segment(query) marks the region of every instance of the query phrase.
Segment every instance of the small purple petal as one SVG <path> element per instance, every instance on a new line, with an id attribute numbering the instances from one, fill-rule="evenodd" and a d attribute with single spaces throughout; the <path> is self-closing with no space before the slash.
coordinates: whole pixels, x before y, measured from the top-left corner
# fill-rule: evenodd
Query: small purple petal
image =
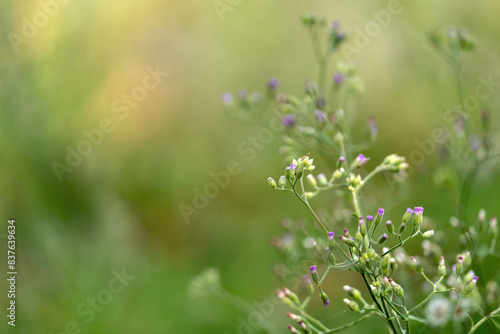
<path id="1" fill-rule="evenodd" d="M 344 75 L 338 72 L 334 74 L 333 80 L 336 84 L 340 84 L 344 82 L 345 80 L 345 79 Z"/>
<path id="2" fill-rule="evenodd" d="M 342 163 L 343 162 L 345 161 L 345 157 L 344 156 L 340 156 L 338 160 L 338 161 Z"/>
<path id="3" fill-rule="evenodd" d="M 366 218 L 367 221 L 373 221 L 373 216 L 369 215 L 367 215 Z"/>
<path id="4" fill-rule="evenodd" d="M 312 265 L 311 267 L 310 265 L 310 269 L 311 273 L 315 273 L 316 271 L 316 265 Z"/>
<path id="5" fill-rule="evenodd" d="M 291 170 L 295 170 L 296 169 L 296 165 L 293 163 L 291 163 L 289 167 Z"/>
<path id="6" fill-rule="evenodd" d="M 453 264 L 452 267 L 452 271 L 455 272 L 456 270 L 456 264 Z"/>
<path id="7" fill-rule="evenodd" d="M 318 121 L 319 122 L 321 123 L 325 121 L 326 116 L 324 112 L 320 110 L 315 110 L 314 113 L 315 116 Z"/>
<path id="8" fill-rule="evenodd" d="M 232 104 L 234 102 L 234 98 L 233 94 L 229 92 L 225 92 L 222 96 L 222 100 L 223 104 L 228 105 Z"/>
<path id="9" fill-rule="evenodd" d="M 327 300 L 324 304 L 325 307 L 328 307 L 329 305 L 329 300 Z"/>
<path id="10" fill-rule="evenodd" d="M 282 124 L 286 127 L 290 127 L 294 125 L 295 121 L 295 117 L 294 115 L 288 114 L 289 115 L 285 115 L 282 119 Z"/>
<path id="11" fill-rule="evenodd" d="M 271 77 L 268 81 L 268 85 L 271 90 L 272 90 L 276 89 L 279 85 L 280 84 L 279 79 L 275 77 Z"/>
<path id="12" fill-rule="evenodd" d="M 379 208 L 378 211 L 378 215 L 381 216 L 384 214 L 385 210 L 383 208 Z"/>
<path id="13" fill-rule="evenodd" d="M 328 238 L 329 240 L 333 240 L 334 236 L 334 232 L 328 232 Z"/>

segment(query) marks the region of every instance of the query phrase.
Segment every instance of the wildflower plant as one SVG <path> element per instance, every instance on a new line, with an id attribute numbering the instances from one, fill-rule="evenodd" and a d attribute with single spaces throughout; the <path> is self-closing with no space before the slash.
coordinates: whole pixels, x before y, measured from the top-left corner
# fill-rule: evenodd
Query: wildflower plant
<path id="1" fill-rule="evenodd" d="M 304 97 L 279 92 L 280 82 L 275 76 L 269 79 L 265 94 L 256 92 L 249 95 L 243 88 L 236 99 L 231 92 L 224 93 L 222 99 L 229 113 L 241 119 L 264 125 L 266 118 L 279 116 L 283 133 L 283 145 L 280 150 L 287 162 L 282 175 L 267 178 L 269 186 L 274 190 L 288 194 L 304 206 L 310 214 L 311 222 L 285 220 L 286 235 L 272 241 L 288 266 L 287 270 L 297 275 L 306 274 L 296 293 L 288 288 L 279 289 L 277 295 L 293 311 L 287 314 L 291 321 L 287 328 L 293 333 L 333 333 L 354 325 L 370 317 L 379 317 L 391 333 L 410 333 L 415 324 L 437 327 L 445 326 L 454 318 L 461 330 L 473 332 L 487 320 L 495 329 L 500 327 L 494 319 L 499 313 L 498 285 L 493 278 L 479 290 L 475 288 L 481 280 L 474 272 L 474 263 L 483 261 L 486 255 L 497 254 L 496 245 L 498 231 L 496 218 L 491 218 L 488 224 L 484 213 L 473 228 L 467 220 L 465 211 L 469 194 L 461 195 L 458 204 L 459 217 L 452 220 L 460 230 L 470 251 L 449 255 L 443 253 L 438 243 L 432 241 L 440 231 L 424 228 L 424 208 L 417 204 L 403 212 L 386 211 L 382 208 L 367 210 L 370 205 L 363 202 L 366 185 L 378 174 L 404 175 L 409 166 L 404 157 L 392 153 L 377 163 L 363 154 L 376 140 L 378 129 L 374 118 L 368 118 L 364 137 L 355 139 L 353 125 L 357 103 L 364 89 L 361 79 L 356 76 L 356 65 L 338 61 L 335 71 L 329 71 L 331 59 L 348 37 L 337 20 L 330 24 L 314 15 L 304 15 L 302 23 L 310 37 L 318 68 L 317 81 L 307 81 L 304 88 Z M 445 32 L 434 32 L 431 37 L 432 44 L 455 70 L 460 94 L 464 96 L 466 88 L 463 72 L 459 65 L 462 53 L 472 51 L 475 41 L 461 29 Z M 342 302 L 351 311 L 360 316 L 354 321 L 334 327 L 311 315 L 306 309 L 312 298 L 318 298 L 325 307 Z M 341 219 L 335 219 L 333 215 L 322 214 L 315 207 L 315 200 L 327 192 L 349 200 L 348 213 Z M 340 271 L 349 271 L 358 275 L 363 286 L 344 285 L 345 298 L 329 299 L 327 277 Z M 475 168 L 494 153 L 486 131 L 482 133 L 481 150 L 474 151 L 470 157 L 475 163 Z M 405 245 L 416 238 L 423 242 L 423 256 L 405 253 Z M 408 276 L 418 276 L 429 288 L 422 299 L 420 289 L 409 289 Z M 312 154 L 312 150 L 331 166 L 332 170 L 317 173 Z M 487 247 L 474 247 L 480 233 L 490 240 Z M 469 192 L 470 173 L 466 173 L 464 191 Z M 469 134 L 476 125 L 467 123 L 463 130 Z M 305 240 L 300 247 L 295 247 L 296 240 Z M 473 317 L 478 312 L 480 316 L 476 324 Z M 464 118 L 459 109 L 455 115 Z"/>

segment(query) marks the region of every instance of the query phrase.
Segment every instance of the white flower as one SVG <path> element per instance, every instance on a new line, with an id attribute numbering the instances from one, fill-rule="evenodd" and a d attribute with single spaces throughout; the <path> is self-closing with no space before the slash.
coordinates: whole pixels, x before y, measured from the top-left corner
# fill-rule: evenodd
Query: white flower
<path id="1" fill-rule="evenodd" d="M 428 304 L 425 310 L 425 314 L 427 319 L 432 327 L 441 327 L 447 324 L 450 318 L 451 314 L 451 308 L 452 308 L 451 304 L 448 299 L 442 298 L 433 298 Z"/>

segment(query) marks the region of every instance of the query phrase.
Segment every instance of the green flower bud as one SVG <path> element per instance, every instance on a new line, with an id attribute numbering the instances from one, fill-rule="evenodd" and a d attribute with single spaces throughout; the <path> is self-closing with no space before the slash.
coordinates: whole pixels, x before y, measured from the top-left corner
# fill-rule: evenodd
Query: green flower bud
<path id="1" fill-rule="evenodd" d="M 317 272 L 316 267 L 315 265 L 314 265 L 310 267 L 311 275 L 312 280 L 317 284 L 319 284 L 319 276 Z"/>
<path id="2" fill-rule="evenodd" d="M 392 223 L 392 221 L 388 220 L 386 223 L 386 225 L 387 229 L 390 234 L 394 234 L 394 227 Z"/>
<path id="3" fill-rule="evenodd" d="M 425 238 L 429 238 L 433 236 L 434 236 L 434 230 L 429 230 L 423 233 L 422 234 L 423 237 Z"/>
<path id="4" fill-rule="evenodd" d="M 479 278 L 478 276 L 474 276 L 472 280 L 467 286 L 465 292 L 467 294 L 471 293 L 474 289 Z"/>
<path id="5" fill-rule="evenodd" d="M 444 257 L 442 256 L 441 255 L 438 267 L 438 273 L 440 277 L 444 277 L 446 274 L 446 270 Z"/>
<path id="6" fill-rule="evenodd" d="M 316 189 L 317 187 L 317 182 L 315 178 L 312 174 L 308 174 L 310 175 L 307 175 L 307 180 L 312 187 Z"/>
<path id="7" fill-rule="evenodd" d="M 310 199 L 314 197 L 316 194 L 317 193 L 311 192 L 306 192 L 305 195 L 306 199 Z"/>
<path id="8" fill-rule="evenodd" d="M 317 178 L 319 185 L 323 187 L 328 185 L 328 181 L 325 175 L 323 174 L 319 174 L 317 177 Z"/>
<path id="9" fill-rule="evenodd" d="M 375 216 L 374 223 L 375 228 L 379 225 L 382 220 L 385 210 L 381 208 L 379 208 L 378 211 L 377 216 Z"/>
<path id="10" fill-rule="evenodd" d="M 383 244 L 388 238 L 388 236 L 385 232 L 379 239 L 377 242 L 379 244 Z"/>
<path id="11" fill-rule="evenodd" d="M 332 251 L 331 253 L 329 253 L 328 259 L 331 264 L 334 265 L 336 264 L 336 259 Z"/>
<path id="12" fill-rule="evenodd" d="M 360 300 L 362 299 L 361 292 L 358 290 L 354 288 L 347 285 L 346 284 L 343 288 L 344 291 L 347 292 L 350 297 L 356 299 L 356 300 Z"/>
<path id="13" fill-rule="evenodd" d="M 404 223 L 402 223 L 399 228 L 398 230 L 398 234 L 402 234 L 404 231 L 406 227 L 406 224 Z"/>
<path id="14" fill-rule="evenodd" d="M 396 283 L 391 277 L 389 280 L 389 281 L 394 291 L 398 296 L 403 297 L 404 295 L 404 291 L 401 286 Z"/>
<path id="15" fill-rule="evenodd" d="M 410 259 L 413 261 L 411 262 L 415 270 L 420 273 L 423 273 L 423 268 L 421 264 L 415 257 L 411 256 Z"/>
<path id="16" fill-rule="evenodd" d="M 359 223 L 358 228 L 360 232 L 363 237 L 367 234 L 367 230 L 366 225 L 364 221 L 363 217 L 360 217 L 359 219 Z"/>
<path id="17" fill-rule="evenodd" d="M 268 183 L 271 188 L 274 189 L 278 186 L 277 185 L 275 181 L 272 177 L 270 177 L 266 180 L 268 180 Z"/>
<path id="18" fill-rule="evenodd" d="M 298 304 L 300 304 L 300 301 L 297 295 L 285 287 L 282 290 L 285 294 L 286 297 L 290 299 L 293 303 Z"/>
<path id="19" fill-rule="evenodd" d="M 342 301 L 351 309 L 351 311 L 355 312 L 359 312 L 360 311 L 359 306 L 357 303 L 346 298 Z"/>
<path id="20" fill-rule="evenodd" d="M 283 174 L 282 176 L 280 176 L 278 183 L 281 188 L 285 188 L 284 187 L 286 184 L 286 178 Z"/>
<path id="21" fill-rule="evenodd" d="M 329 303 L 329 299 L 325 292 L 320 289 L 320 297 L 324 305 L 324 306 L 328 307 Z"/>
<path id="22" fill-rule="evenodd" d="M 340 178 L 343 174 L 344 173 L 340 170 L 335 170 L 332 175 L 330 182 L 333 182 Z"/>

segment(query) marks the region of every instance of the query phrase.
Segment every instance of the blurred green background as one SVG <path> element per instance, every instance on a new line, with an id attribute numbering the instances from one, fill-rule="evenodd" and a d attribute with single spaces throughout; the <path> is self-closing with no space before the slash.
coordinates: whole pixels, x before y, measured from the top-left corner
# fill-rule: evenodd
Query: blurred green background
<path id="1" fill-rule="evenodd" d="M 71 333 L 73 326 L 86 333 L 286 333 L 287 309 L 276 303 L 262 321 L 248 318 L 248 308 L 271 297 L 281 284 L 271 270 L 278 259 L 269 240 L 282 232 L 279 222 L 282 217 L 307 217 L 307 211 L 289 196 L 270 191 L 265 178 L 281 174 L 284 163 L 278 153 L 280 142 L 278 135 L 249 162 L 238 151 L 238 146 L 259 131 L 226 116 L 220 101 L 221 92 L 241 88 L 264 91 L 269 76 L 281 78 L 281 90 L 301 96 L 305 80 L 316 78 L 316 66 L 308 38 L 299 21 L 301 14 L 314 11 L 330 20 L 339 19 L 345 27 L 362 27 L 373 18 L 373 12 L 388 8 L 387 1 L 166 1 L 40 1 L 24 2 L 5 0 L 0 3 L 1 28 L 0 139 L 1 163 L 0 205 L 1 267 L 5 272 L 7 219 L 17 219 L 17 327 L 8 328 L 4 314 L 7 301 L 5 279 L 0 282 L 2 309 L 1 333 Z M 453 73 L 428 45 L 427 32 L 450 25 L 465 27 L 477 39 L 478 47 L 463 63 L 472 88 L 477 85 L 479 76 L 500 79 L 499 2 L 464 1 L 402 1 L 402 10 L 360 53 L 352 56 L 365 83 L 366 93 L 359 106 L 359 125 L 370 115 L 376 116 L 381 133 L 375 146 L 365 154 L 377 162 L 390 153 L 406 155 L 419 148 L 415 141 L 430 138 L 432 130 L 443 124 L 442 113 L 458 102 Z M 403 192 L 381 191 L 371 204 L 397 210 L 416 205 L 424 206 L 429 217 L 446 232 L 453 209 L 447 195 L 433 187 L 431 170 L 437 161 L 433 154 L 410 175 Z M 232 159 L 238 161 L 242 170 L 187 223 L 179 210 L 180 204 L 192 205 L 195 192 L 211 181 L 210 172 L 221 172 Z M 113 127 L 71 171 L 63 174 L 61 183 L 53 169 L 54 161 L 66 165 L 67 147 L 75 150 L 85 137 L 82 132 L 97 129 L 103 119 L 110 119 Z M 498 207 L 499 173 L 485 170 L 473 189 L 470 216 L 482 208 L 493 215 Z M 113 111 L 113 102 L 142 84 L 150 66 L 169 73 L 126 117 Z M 218 268 L 222 284 L 234 297 L 188 293 L 191 279 L 207 268 Z M 345 272 L 332 285 L 330 297 L 334 307 L 324 311 L 316 300 L 311 311 L 322 315 L 334 326 L 351 316 L 341 304 L 341 286 L 351 277 Z M 108 294 L 110 281 L 122 270 L 133 277 L 120 292 Z M 383 333 L 385 329 L 376 318 L 346 332 L 361 333 L 375 324 Z M 85 311 L 90 297 L 102 300 L 92 317 Z M 496 91 L 485 104 L 498 107 L 499 95 Z M 382 176 L 374 181 L 379 187 L 388 187 Z M 264 325 L 243 327 L 247 321 L 256 321 Z M 228 6 L 226 12 L 217 12 L 216 4 Z M 499 124 L 493 108 L 492 128 Z M 39 27 L 24 27 L 35 19 Z"/>

